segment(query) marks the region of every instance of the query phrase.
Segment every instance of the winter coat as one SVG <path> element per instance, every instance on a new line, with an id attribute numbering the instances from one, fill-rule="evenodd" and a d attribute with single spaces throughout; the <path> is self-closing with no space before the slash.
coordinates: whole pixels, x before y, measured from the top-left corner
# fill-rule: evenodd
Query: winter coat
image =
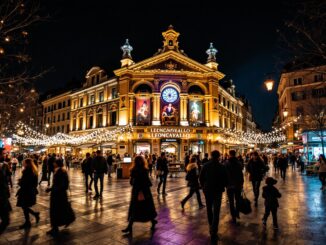
<path id="1" fill-rule="evenodd" d="M 82 163 L 82 173 L 87 174 L 91 174 L 93 171 L 92 167 L 92 163 L 93 159 L 90 157 L 89 157 L 85 159 L 84 160 Z"/>
<path id="2" fill-rule="evenodd" d="M 108 172 L 108 168 L 107 163 L 104 157 L 102 156 L 95 156 L 97 157 L 93 158 L 92 165 L 94 172 L 94 173 L 99 174 L 103 174 Z"/>
<path id="3" fill-rule="evenodd" d="M 221 164 L 218 160 L 211 159 L 211 160 L 204 165 L 201 170 L 199 180 L 205 194 L 218 194 L 225 191 L 225 188 L 228 184 L 228 179 L 227 172 L 225 166 Z"/>
<path id="4" fill-rule="evenodd" d="M 128 220 L 135 222 L 145 222 L 153 220 L 157 215 L 152 195 L 150 188 L 152 185 L 148 175 L 148 171 L 146 169 L 140 170 L 135 170 L 135 169 L 131 171 L 130 183 L 132 186 L 131 198 L 128 215 Z M 138 196 L 140 192 L 142 192 L 145 200 L 138 200 Z"/>
<path id="5" fill-rule="evenodd" d="M 54 170 L 54 164 L 55 160 L 56 160 L 54 156 L 52 156 L 48 158 L 47 162 L 48 172 L 53 172 Z"/>
<path id="6" fill-rule="evenodd" d="M 319 173 L 325 173 L 326 171 L 326 162 L 322 160 L 320 162 L 319 169 Z"/>
<path id="7" fill-rule="evenodd" d="M 288 163 L 287 158 L 283 157 L 281 157 L 280 159 L 279 157 L 278 164 L 279 168 L 284 170 L 285 169 L 288 167 Z"/>
<path id="8" fill-rule="evenodd" d="M 107 164 L 110 166 L 112 166 L 114 161 L 113 158 L 112 154 L 111 156 L 110 154 L 107 158 Z"/>
<path id="9" fill-rule="evenodd" d="M 244 181 L 244 179 L 242 169 L 242 165 L 236 157 L 230 157 L 226 163 L 225 166 L 227 171 L 228 177 L 228 188 L 231 188 L 242 189 Z"/>
<path id="10" fill-rule="evenodd" d="M 257 158 L 257 161 L 255 161 L 252 159 L 250 160 L 248 164 L 247 169 L 250 174 L 250 180 L 253 181 L 261 181 L 266 170 L 265 165 L 261 159 L 259 158 Z"/>
<path id="11" fill-rule="evenodd" d="M 187 167 L 187 172 L 186 179 L 188 182 L 188 186 L 195 189 L 199 189 L 199 172 L 198 167 L 196 163 L 189 163 Z"/>
<path id="12" fill-rule="evenodd" d="M 163 175 L 167 175 L 169 171 L 168 168 L 168 162 L 166 158 L 162 158 L 160 156 L 157 160 L 157 170 L 163 171 L 162 172 Z"/>
<path id="13" fill-rule="evenodd" d="M 68 225 L 75 220 L 75 215 L 68 200 L 67 191 L 69 187 L 69 182 L 68 175 L 65 169 L 59 167 L 54 173 L 52 186 L 50 189 L 51 193 L 50 200 L 50 219 L 52 227 L 56 227 L 64 225 Z"/>
<path id="14" fill-rule="evenodd" d="M 0 216 L 3 214 L 5 214 L 11 211 L 11 206 L 9 200 L 10 194 L 6 177 L 5 176 L 2 171 L 1 166 L 0 167 Z"/>
<path id="15" fill-rule="evenodd" d="M 36 204 L 36 197 L 38 193 L 37 187 L 38 183 L 38 177 L 33 171 L 31 168 L 28 168 L 23 170 L 21 179 L 20 179 L 18 184 L 20 187 L 16 195 L 17 197 L 17 206 L 25 208 L 30 207 Z"/>
<path id="16" fill-rule="evenodd" d="M 262 196 L 265 200 L 264 205 L 265 203 L 265 207 L 267 207 L 271 209 L 274 209 L 279 207 L 278 198 L 282 197 L 281 196 L 280 192 L 278 190 L 275 186 L 271 185 L 267 185 L 263 187 L 263 191 Z"/>

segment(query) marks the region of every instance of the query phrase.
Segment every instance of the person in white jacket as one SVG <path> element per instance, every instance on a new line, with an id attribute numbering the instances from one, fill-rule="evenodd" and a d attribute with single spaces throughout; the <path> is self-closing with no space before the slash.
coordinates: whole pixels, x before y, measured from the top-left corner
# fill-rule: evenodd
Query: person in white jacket
<path id="1" fill-rule="evenodd" d="M 322 154 L 320 154 L 319 159 L 319 178 L 322 184 L 321 190 L 325 190 L 326 188 L 326 163 L 325 156 Z"/>

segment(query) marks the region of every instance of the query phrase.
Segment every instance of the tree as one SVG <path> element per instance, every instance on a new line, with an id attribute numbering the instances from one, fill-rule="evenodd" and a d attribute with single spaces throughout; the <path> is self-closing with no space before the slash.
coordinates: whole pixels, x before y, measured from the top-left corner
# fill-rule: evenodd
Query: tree
<path id="1" fill-rule="evenodd" d="M 14 127 L 18 120 L 25 119 L 24 121 L 30 121 L 32 108 L 37 107 L 38 95 L 33 84 L 35 80 L 43 76 L 47 71 L 36 73 L 31 73 L 31 58 L 27 51 L 29 40 L 29 30 L 32 25 L 47 18 L 41 15 L 40 0 L 4 0 L 0 5 L 0 126 L 0 133 L 6 132 Z"/>

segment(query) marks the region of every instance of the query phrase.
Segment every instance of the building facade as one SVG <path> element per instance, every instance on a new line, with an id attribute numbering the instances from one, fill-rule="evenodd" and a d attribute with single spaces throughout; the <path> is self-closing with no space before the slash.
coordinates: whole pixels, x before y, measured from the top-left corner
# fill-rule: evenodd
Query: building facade
<path id="1" fill-rule="evenodd" d="M 168 30 L 162 33 L 163 37 L 163 46 L 154 56 L 136 63 L 131 56 L 132 48 L 128 41 L 121 47 L 123 54 L 121 61 L 121 68 L 114 70 L 115 78 L 108 78 L 104 70 L 99 67 L 93 67 L 87 72 L 83 88 L 64 94 L 72 101 L 69 109 L 71 113 L 69 127 L 71 136 L 80 136 L 102 128 L 110 130 L 129 125 L 134 129 L 130 135 L 121 135 L 111 142 L 107 141 L 95 141 L 75 147 L 76 153 L 82 153 L 96 149 L 122 154 L 159 153 L 165 151 L 174 155 L 177 160 L 182 160 L 185 153 L 209 152 L 214 149 L 224 151 L 230 148 L 240 147 L 241 145 L 227 140 L 226 131 L 243 131 L 243 123 L 242 108 L 244 104 L 241 100 L 235 96 L 235 86 L 230 90 L 224 89 L 218 83 L 225 75 L 218 70 L 216 59 L 217 50 L 211 45 L 206 52 L 208 56 L 207 62 L 203 64 L 191 59 L 180 49 L 178 40 L 179 34 L 170 26 Z M 60 102 L 53 99 L 43 105 L 48 108 L 54 103 Z M 44 116 L 44 120 L 51 120 L 52 114 Z M 56 109 L 49 111 L 55 114 Z"/>
<path id="2" fill-rule="evenodd" d="M 325 78 L 326 70 L 326 66 L 319 66 L 281 73 L 281 76 L 278 88 L 278 116 L 279 126 L 285 128 L 287 140 L 290 150 L 300 149 L 308 154 L 309 151 L 309 157 L 322 153 L 321 138 L 322 140 L 322 130 L 326 127 L 325 122 L 326 124 L 326 83 Z M 305 132 L 311 132 L 316 136 L 311 138 L 317 139 L 319 136 L 319 141 L 315 140 L 315 143 L 305 148 L 302 147 L 302 134 Z"/>

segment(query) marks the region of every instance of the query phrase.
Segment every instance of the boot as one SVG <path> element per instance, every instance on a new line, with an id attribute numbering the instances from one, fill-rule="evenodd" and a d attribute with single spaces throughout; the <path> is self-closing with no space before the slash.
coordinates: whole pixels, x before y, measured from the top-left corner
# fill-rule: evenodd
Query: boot
<path id="1" fill-rule="evenodd" d="M 122 232 L 125 233 L 132 233 L 132 223 L 130 222 L 127 227 L 128 228 L 123 229 Z"/>
<path id="2" fill-rule="evenodd" d="M 157 220 L 153 219 L 155 220 L 152 220 L 151 232 L 152 231 L 156 230 L 155 229 L 156 224 L 158 223 Z"/>

